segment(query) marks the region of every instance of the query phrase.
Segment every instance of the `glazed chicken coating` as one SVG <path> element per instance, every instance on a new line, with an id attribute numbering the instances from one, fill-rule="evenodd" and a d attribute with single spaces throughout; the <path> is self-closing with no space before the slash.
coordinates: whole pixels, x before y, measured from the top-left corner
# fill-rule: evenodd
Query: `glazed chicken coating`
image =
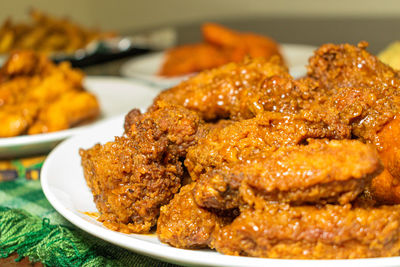
<path id="1" fill-rule="evenodd" d="M 232 209 L 240 206 L 241 198 L 245 199 L 248 204 L 253 197 L 260 197 L 266 201 L 272 202 L 289 203 L 293 205 L 334 203 L 345 204 L 353 201 L 382 169 L 377 152 L 373 147 L 354 140 L 308 140 L 310 144 L 294 146 L 283 147 L 267 156 L 256 155 L 240 163 L 224 169 L 218 169 L 202 175 L 194 189 L 194 194 L 197 204 L 203 207 L 219 209 Z"/>
<path id="2" fill-rule="evenodd" d="M 202 208 L 197 205 L 193 198 L 192 190 L 195 184 L 194 182 L 181 188 L 179 193 L 175 195 L 173 199 L 166 205 L 161 207 L 160 214 L 157 224 L 157 235 L 161 242 L 167 243 L 175 247 L 182 248 L 201 248 L 208 247 L 210 244 L 212 234 L 231 221 L 230 217 L 219 216 L 213 212 Z"/>
<path id="3" fill-rule="evenodd" d="M 181 185 L 183 169 L 180 157 L 184 156 L 186 147 L 190 145 L 194 138 L 200 120 L 196 113 L 189 111 L 182 107 L 165 105 L 159 102 L 158 109 L 144 114 L 137 113 L 137 118 L 133 120 L 130 131 L 124 137 L 116 137 L 114 141 L 103 145 L 99 144 L 87 150 L 81 149 L 82 164 L 86 181 L 92 192 L 97 208 L 101 214 L 100 219 L 107 228 L 127 233 L 146 233 L 155 225 L 159 212 L 160 207 L 168 203 L 178 191 Z"/>
<path id="4" fill-rule="evenodd" d="M 371 187 L 371 193 L 375 199 L 382 203 L 400 203 L 400 149 L 399 145 L 400 133 L 400 117 L 395 117 L 392 121 L 385 125 L 383 129 L 379 132 L 375 138 L 380 157 L 385 167 L 385 171 L 373 180 Z"/>
<path id="5" fill-rule="evenodd" d="M 283 204 L 273 205 L 264 204 L 264 209 L 245 209 L 231 224 L 224 227 L 216 234 L 213 243 L 218 252 L 229 255 L 287 259 L 345 259 L 399 256 L 400 251 L 400 210 L 398 206 L 383 206 L 375 208 L 355 208 L 348 204 L 341 206 L 337 205 L 292 207 Z"/>
<path id="6" fill-rule="evenodd" d="M 232 124 L 220 130 L 211 130 L 209 134 L 198 140 L 197 144 L 189 148 L 185 162 L 185 164 L 193 180 L 197 180 L 201 174 L 206 173 L 213 169 L 240 163 L 247 160 L 253 156 L 261 153 L 267 155 L 282 146 L 294 145 L 299 144 L 309 138 L 337 138 L 342 139 L 342 136 L 336 136 L 337 132 L 330 129 L 320 122 L 315 123 L 304 120 L 293 115 L 269 112 L 265 112 L 252 119 L 239 121 Z"/>
<path id="7" fill-rule="evenodd" d="M 383 89 L 393 87 L 399 88 L 399 73 L 387 65 L 382 62 L 375 56 L 366 51 L 368 44 L 367 42 L 360 42 L 357 47 L 349 44 L 325 44 L 320 47 L 309 60 L 309 64 L 307 68 L 309 77 L 313 78 L 319 81 L 323 87 L 331 89 L 346 87 L 369 87 L 373 85 L 378 86 Z"/>
<path id="8" fill-rule="evenodd" d="M 352 125 L 352 134 L 369 142 L 376 143 L 374 139 L 379 131 L 397 115 L 400 111 L 400 77 L 399 73 L 383 63 L 376 57 L 370 54 L 366 50 L 367 43 L 361 43 L 356 47 L 348 44 L 336 45 L 331 44 L 325 45 L 318 49 L 310 60 L 308 68 L 308 76 L 319 81 L 320 86 L 336 91 L 331 100 L 322 109 L 333 108 L 340 113 L 341 120 Z"/>
<path id="9" fill-rule="evenodd" d="M 248 58 L 239 63 L 232 63 L 210 70 L 204 71 L 174 87 L 163 92 L 158 95 L 154 102 L 161 100 L 173 104 L 181 105 L 200 114 L 201 118 L 207 121 L 230 118 L 237 119 L 242 119 L 254 117 L 247 105 L 247 101 L 243 101 L 244 98 L 250 97 L 253 91 L 258 91 L 260 83 L 266 78 L 276 75 L 289 75 L 286 68 L 278 58 L 273 58 L 269 61 L 263 58 L 251 59 Z"/>
<path id="10" fill-rule="evenodd" d="M 376 197 L 387 202 L 390 198 L 391 203 L 400 203 L 396 187 L 398 182 L 394 180 L 400 181 L 400 160 L 398 156 L 400 149 L 397 141 L 400 130 L 399 121 L 396 117 L 400 111 L 400 77 L 399 73 L 383 63 L 376 57 L 365 51 L 366 43 L 360 43 L 357 47 L 346 44 L 342 45 L 323 45 L 310 60 L 307 74 L 325 87 L 338 91 L 335 96 L 328 105 L 335 110 L 341 120 L 351 125 L 353 135 L 375 145 L 379 152 L 384 165 L 389 171 L 377 178 L 372 187 L 372 191 L 376 193 Z M 348 88 L 336 89 L 344 85 Z"/>

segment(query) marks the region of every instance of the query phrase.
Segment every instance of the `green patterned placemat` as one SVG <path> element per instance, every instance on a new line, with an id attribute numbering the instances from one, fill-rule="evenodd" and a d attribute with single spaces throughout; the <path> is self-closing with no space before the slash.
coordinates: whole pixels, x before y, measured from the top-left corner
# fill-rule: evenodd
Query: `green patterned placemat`
<path id="1" fill-rule="evenodd" d="M 15 252 L 21 257 L 28 257 L 32 261 L 38 261 L 50 266 L 175 266 L 144 256 L 140 255 L 118 247 L 92 236 L 74 227 L 59 214 L 54 209 L 46 199 L 41 188 L 39 177 L 40 170 L 44 157 L 38 157 L 29 159 L 8 161 L 0 161 L 0 258 L 5 258 Z"/>

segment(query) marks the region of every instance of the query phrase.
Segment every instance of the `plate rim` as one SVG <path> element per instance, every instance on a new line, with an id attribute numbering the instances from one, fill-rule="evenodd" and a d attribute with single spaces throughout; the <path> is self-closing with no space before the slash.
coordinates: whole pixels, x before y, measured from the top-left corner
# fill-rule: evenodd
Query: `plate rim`
<path id="1" fill-rule="evenodd" d="M 175 248 L 161 243 L 159 244 L 143 240 L 137 239 L 133 236 L 116 232 L 106 228 L 102 225 L 95 224 L 86 220 L 70 211 L 68 207 L 64 206 L 62 202 L 52 190 L 50 181 L 57 178 L 51 177 L 51 166 L 63 159 L 59 155 L 67 155 L 62 152 L 78 145 L 80 139 L 86 139 L 88 135 L 94 136 L 97 128 L 107 127 L 112 124 L 120 123 L 122 133 L 122 126 L 123 116 L 118 116 L 100 125 L 94 126 L 91 130 L 80 135 L 65 140 L 52 150 L 44 162 L 41 172 L 41 186 L 46 197 L 52 206 L 65 218 L 78 228 L 88 233 L 113 244 L 141 254 L 171 263 L 207 266 L 266 266 L 264 265 L 284 267 L 293 265 L 314 267 L 323 265 L 327 267 L 339 266 L 337 264 L 344 264 L 344 266 L 350 266 L 354 264 L 367 267 L 380 266 L 400 266 L 400 257 L 374 258 L 363 259 L 313 260 L 298 260 L 257 258 L 225 255 L 217 253 L 214 251 L 210 254 L 205 254 L 206 250 L 192 250 Z M 84 179 L 83 174 L 79 177 L 74 179 Z"/>

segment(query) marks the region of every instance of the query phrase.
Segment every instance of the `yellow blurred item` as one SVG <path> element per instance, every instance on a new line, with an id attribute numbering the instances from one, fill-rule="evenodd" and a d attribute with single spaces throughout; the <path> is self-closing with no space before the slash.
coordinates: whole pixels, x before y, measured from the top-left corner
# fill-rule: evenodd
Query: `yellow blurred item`
<path id="1" fill-rule="evenodd" d="M 27 134 L 37 134 L 57 131 L 69 128 L 83 122 L 93 120 L 99 115 L 99 105 L 95 96 L 84 90 L 82 83 L 85 75 L 79 70 L 73 69 L 68 62 L 63 62 L 57 65 L 48 59 L 45 55 L 29 51 L 18 51 L 12 53 L 7 61 L 0 70 L 0 119 L 1 123 L 0 132 L 0 137 L 9 137 Z"/>
<path id="2" fill-rule="evenodd" d="M 378 58 L 383 62 L 388 65 L 397 70 L 400 70 L 400 41 L 396 41 L 392 43 L 387 47 L 387 48 L 378 54 Z"/>
<path id="3" fill-rule="evenodd" d="M 15 23 L 9 18 L 5 21 L 0 29 L 0 53 L 6 53 L 18 49 L 30 49 L 36 51 L 47 53 L 52 53 L 61 52 L 70 54 L 87 46 L 90 42 L 115 36 L 115 33 L 105 32 L 101 32 L 97 30 L 85 28 L 65 18 L 59 18 L 53 17 L 36 10 L 31 10 L 30 13 L 31 22 L 29 24 L 21 23 Z"/>

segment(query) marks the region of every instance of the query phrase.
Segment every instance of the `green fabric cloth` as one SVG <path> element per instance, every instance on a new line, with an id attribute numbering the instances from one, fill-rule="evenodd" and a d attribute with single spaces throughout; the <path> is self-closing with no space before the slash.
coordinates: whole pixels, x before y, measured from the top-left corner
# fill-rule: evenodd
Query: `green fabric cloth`
<path id="1" fill-rule="evenodd" d="M 20 177 L 11 181 L 0 182 L 0 258 L 8 257 L 11 253 L 16 252 L 22 257 L 28 257 L 33 261 L 39 261 L 49 266 L 176 266 L 131 252 L 101 240 L 82 231 L 73 226 L 54 210 L 43 194 L 39 180 L 29 180 Z"/>

